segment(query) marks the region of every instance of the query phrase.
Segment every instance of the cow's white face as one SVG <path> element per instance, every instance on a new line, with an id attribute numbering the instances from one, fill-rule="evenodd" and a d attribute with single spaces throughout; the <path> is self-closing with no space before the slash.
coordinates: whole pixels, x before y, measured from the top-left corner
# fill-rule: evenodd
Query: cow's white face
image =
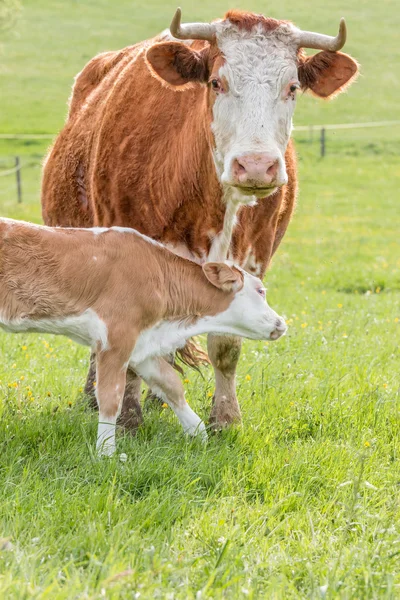
<path id="1" fill-rule="evenodd" d="M 296 56 L 297 49 L 290 25 L 283 24 L 277 30 L 266 33 L 261 26 L 250 31 L 242 30 L 226 21 L 217 25 L 217 43 L 223 62 L 218 66 L 218 61 L 210 76 L 211 93 L 215 94 L 212 112 L 212 127 L 215 143 L 214 158 L 221 183 L 225 186 L 232 186 L 244 195 L 266 196 L 288 181 L 284 157 L 292 129 L 292 117 L 296 103 L 296 92 L 299 87 Z"/>

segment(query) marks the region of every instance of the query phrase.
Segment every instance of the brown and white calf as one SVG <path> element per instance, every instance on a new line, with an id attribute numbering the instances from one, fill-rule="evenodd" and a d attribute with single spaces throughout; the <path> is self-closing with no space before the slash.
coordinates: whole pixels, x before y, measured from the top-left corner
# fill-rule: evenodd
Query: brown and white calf
<path id="1" fill-rule="evenodd" d="M 206 436 L 205 425 L 184 400 L 184 390 L 178 375 L 164 358 L 183 346 L 189 337 L 204 333 L 237 335 L 254 339 L 278 339 L 286 330 L 285 322 L 266 304 L 264 287 L 259 279 L 228 263 L 207 263 L 201 266 L 174 254 L 155 241 L 127 228 L 60 229 L 33 225 L 7 219 L 0 219 L 0 327 L 11 332 L 44 332 L 66 335 L 78 342 L 90 346 L 96 354 L 97 384 L 96 391 L 99 408 L 98 451 L 111 456 L 115 449 L 115 427 L 124 394 L 128 366 L 133 369 L 171 406 L 187 434 Z"/>

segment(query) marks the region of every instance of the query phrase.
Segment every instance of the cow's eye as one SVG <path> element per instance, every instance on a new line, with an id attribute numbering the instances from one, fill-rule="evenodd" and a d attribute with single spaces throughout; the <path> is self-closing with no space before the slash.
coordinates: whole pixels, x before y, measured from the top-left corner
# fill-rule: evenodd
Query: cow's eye
<path id="1" fill-rule="evenodd" d="M 300 87 L 300 85 L 298 83 L 294 82 L 292 83 L 291 83 L 287 89 L 287 96 L 293 98 L 294 100 L 296 93 L 296 92 Z"/>
<path id="2" fill-rule="evenodd" d="M 221 90 L 221 83 L 219 79 L 215 78 L 214 77 L 211 81 L 211 85 L 213 90 L 218 92 L 219 91 Z"/>
<path id="3" fill-rule="evenodd" d="M 266 296 L 266 292 L 265 288 L 261 288 L 261 287 L 257 289 L 257 291 L 264 299 Z"/>

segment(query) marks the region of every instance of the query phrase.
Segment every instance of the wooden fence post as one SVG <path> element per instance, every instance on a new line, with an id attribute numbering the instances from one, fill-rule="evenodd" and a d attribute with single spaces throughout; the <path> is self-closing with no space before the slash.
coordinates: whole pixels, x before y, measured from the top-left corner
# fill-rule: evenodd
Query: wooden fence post
<path id="1" fill-rule="evenodd" d="M 17 187 L 18 203 L 22 203 L 22 195 L 21 174 L 21 169 L 20 160 L 19 156 L 16 156 L 15 159 L 16 175 Z"/>
<path id="2" fill-rule="evenodd" d="M 321 130 L 320 141 L 320 153 L 321 157 L 324 157 L 325 156 L 326 148 L 326 139 L 325 130 L 324 126 Z"/>

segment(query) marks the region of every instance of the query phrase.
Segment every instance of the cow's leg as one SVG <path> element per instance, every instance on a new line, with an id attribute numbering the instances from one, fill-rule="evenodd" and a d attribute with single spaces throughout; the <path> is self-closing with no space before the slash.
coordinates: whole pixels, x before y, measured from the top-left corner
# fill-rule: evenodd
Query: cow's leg
<path id="1" fill-rule="evenodd" d="M 84 393 L 88 398 L 90 407 L 97 410 L 98 406 L 96 396 L 96 391 L 95 387 L 96 383 L 96 353 L 91 353 L 88 373 L 84 389 Z"/>
<path id="2" fill-rule="evenodd" d="M 219 336 L 210 334 L 208 337 L 208 353 L 215 372 L 215 391 L 212 403 L 212 408 L 210 416 L 210 424 L 216 429 L 241 421 L 241 413 L 236 394 L 236 368 L 240 356 L 241 346 L 241 338 L 234 336 Z"/>
<path id="3" fill-rule="evenodd" d="M 132 370 L 128 367 L 127 375 L 127 379 L 121 413 L 118 422 L 124 429 L 134 434 L 143 422 L 143 415 L 140 401 L 141 399 L 141 378 Z"/>
<path id="4" fill-rule="evenodd" d="M 162 398 L 172 409 L 179 420 L 185 432 L 192 436 L 199 435 L 203 440 L 207 440 L 207 435 L 203 421 L 200 418 L 190 407 L 185 399 L 185 394 L 183 385 L 178 375 L 172 366 L 165 360 L 161 358 L 150 358 L 135 366 L 135 369 L 158 397 Z"/>
<path id="5" fill-rule="evenodd" d="M 99 418 L 97 442 L 97 450 L 100 455 L 111 456 L 115 453 L 115 432 L 117 419 L 120 412 L 126 383 L 126 357 L 122 356 L 120 352 L 113 349 L 98 352 L 96 356 L 96 374 L 97 380 L 96 391 L 96 395 L 99 408 Z"/>
<path id="6" fill-rule="evenodd" d="M 128 368 L 126 384 L 121 413 L 119 422 L 125 429 L 134 433 L 143 422 L 143 416 L 140 402 L 141 398 L 140 388 L 141 386 L 141 379 L 130 369 Z M 93 409 L 97 409 L 98 405 L 96 397 L 96 389 L 95 385 L 96 379 L 96 355 L 92 353 L 90 359 L 90 363 L 89 370 L 85 386 L 85 393 L 89 400 L 89 404 Z"/>

